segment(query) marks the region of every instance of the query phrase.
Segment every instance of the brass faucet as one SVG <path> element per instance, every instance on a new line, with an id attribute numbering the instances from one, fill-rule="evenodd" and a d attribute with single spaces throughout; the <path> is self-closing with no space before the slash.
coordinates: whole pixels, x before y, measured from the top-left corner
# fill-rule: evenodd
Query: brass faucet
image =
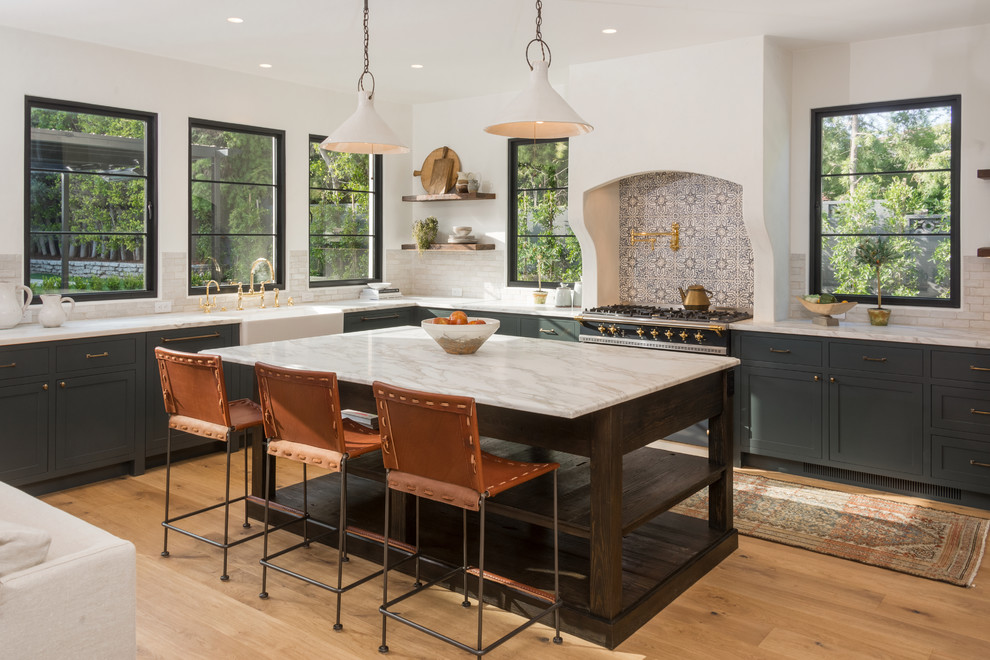
<path id="1" fill-rule="evenodd" d="M 199 300 L 199 307 L 203 309 L 204 313 L 209 314 L 212 310 L 218 306 L 216 295 L 220 292 L 220 286 L 218 282 L 212 279 L 207 282 L 205 302 L 203 296 Z M 210 283 L 216 286 L 216 292 L 211 303 L 209 296 Z"/>
<path id="2" fill-rule="evenodd" d="M 264 298 L 265 290 L 265 284 L 274 284 L 274 269 L 270 261 L 266 258 L 262 257 L 255 260 L 251 265 L 249 287 L 248 293 L 243 292 L 242 283 L 238 283 L 238 309 L 243 309 L 241 302 L 244 297 L 249 297 L 260 296 L 260 308 L 265 308 L 265 302 Z M 269 278 L 260 283 L 260 290 L 256 292 L 254 289 L 254 279 L 255 273 L 258 267 L 263 264 L 267 265 L 269 269 Z M 278 294 L 276 289 L 276 307 L 278 307 Z"/>
<path id="3" fill-rule="evenodd" d="M 655 247 L 656 239 L 659 237 L 670 236 L 669 246 L 672 251 L 678 251 L 680 247 L 679 240 L 679 223 L 672 223 L 670 232 L 637 232 L 630 228 L 630 244 L 634 245 L 639 242 L 648 242 L 652 251 Z"/>

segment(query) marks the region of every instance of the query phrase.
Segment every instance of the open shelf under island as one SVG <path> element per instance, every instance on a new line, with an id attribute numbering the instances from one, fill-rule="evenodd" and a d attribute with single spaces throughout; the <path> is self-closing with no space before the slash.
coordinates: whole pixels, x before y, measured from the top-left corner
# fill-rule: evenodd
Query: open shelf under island
<path id="1" fill-rule="evenodd" d="M 563 628 L 585 639 L 613 649 L 733 551 L 739 543 L 732 521 L 731 377 L 737 359 L 699 354 L 669 355 L 647 360 L 605 346 L 495 335 L 473 356 L 446 355 L 420 328 L 405 327 L 214 350 L 233 367 L 262 361 L 337 373 L 342 407 L 375 410 L 371 382 L 379 379 L 399 386 L 475 397 L 484 448 L 507 458 L 559 462 Z M 536 481 L 489 502 L 487 569 L 541 589 L 553 589 L 549 563 L 552 493 L 547 481 Z M 375 453 L 351 462 L 348 486 L 349 531 L 365 538 L 381 538 L 384 471 Z M 461 511 L 423 501 L 424 541 L 445 563 L 460 563 Z M 701 420 L 709 420 L 709 456 L 695 457 L 647 447 L 649 443 Z M 671 507 L 707 486 L 709 497 L 709 520 L 699 520 L 671 512 Z M 494 584 L 485 588 L 486 599 L 516 613 L 528 613 L 535 605 Z M 337 489 L 335 478 L 327 477 L 324 487 L 311 486 L 309 497 L 333 520 Z M 270 464 L 256 445 L 253 455 L 252 500 L 264 497 L 264 475 Z M 402 502 L 406 512 L 389 531 L 391 540 L 410 542 L 412 502 Z M 356 538 L 348 542 L 348 551 L 381 562 L 381 547 Z M 298 509 L 301 504 L 301 488 L 293 485 L 274 494 L 279 507 Z M 574 385 L 573 368 L 577 364 L 595 377 Z M 426 563 L 425 578 L 446 568 Z M 435 374 L 424 384 L 423 373 Z"/>

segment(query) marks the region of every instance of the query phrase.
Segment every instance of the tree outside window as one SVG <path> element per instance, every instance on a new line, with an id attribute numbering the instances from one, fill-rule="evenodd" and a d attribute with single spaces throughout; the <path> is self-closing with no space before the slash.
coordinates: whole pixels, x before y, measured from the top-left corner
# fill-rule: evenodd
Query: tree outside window
<path id="1" fill-rule="evenodd" d="M 281 286 L 284 203 L 283 187 L 284 155 L 284 134 L 280 131 L 197 120 L 190 121 L 190 288 L 204 287 L 211 278 L 228 286 L 238 282 L 248 283 L 251 278 L 251 266 L 259 258 L 268 259 L 275 272 L 269 274 L 267 266 L 257 273 L 255 280 L 271 279 Z"/>
<path id="2" fill-rule="evenodd" d="M 312 286 L 327 286 L 364 283 L 381 279 L 381 156 L 332 152 L 319 148 L 323 138 L 311 135 L 309 154 L 309 279 Z"/>
<path id="3" fill-rule="evenodd" d="M 581 277 L 581 248 L 567 220 L 568 194 L 568 140 L 510 140 L 510 180 L 509 284 L 531 286 L 539 281 L 552 285 L 579 281 Z M 539 264 L 541 271 L 538 278 L 537 268 Z"/>
<path id="4" fill-rule="evenodd" d="M 155 253 L 153 224 L 149 215 L 154 206 L 154 173 L 155 115 L 105 107 L 28 98 L 26 103 L 28 156 L 25 281 L 35 293 L 62 293 L 85 299 L 152 295 Z"/>
<path id="5" fill-rule="evenodd" d="M 846 299 L 868 301 L 876 294 L 877 282 L 871 269 L 857 265 L 853 256 L 856 246 L 866 238 L 881 237 L 894 249 L 896 257 L 885 270 L 880 284 L 885 302 L 937 306 L 959 306 L 958 244 L 959 96 L 943 98 L 814 110 L 814 164 L 812 253 L 815 264 L 812 286 L 814 291 L 834 293 Z"/>

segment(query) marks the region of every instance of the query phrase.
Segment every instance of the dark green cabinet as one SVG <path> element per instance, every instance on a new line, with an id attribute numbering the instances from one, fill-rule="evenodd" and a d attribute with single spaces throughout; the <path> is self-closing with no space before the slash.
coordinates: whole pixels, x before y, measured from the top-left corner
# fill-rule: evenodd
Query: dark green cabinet
<path id="1" fill-rule="evenodd" d="M 195 327 L 146 333 L 146 359 L 147 383 L 145 388 L 146 410 L 144 453 L 146 457 L 163 456 L 166 451 L 168 428 L 168 417 L 165 411 L 158 368 L 153 351 L 157 346 L 192 353 L 239 344 L 238 325 L 196 326 Z M 243 392 L 236 368 L 225 365 L 225 384 L 229 399 L 243 398 L 250 395 Z M 215 444 L 198 436 L 177 432 L 173 436 L 173 449 L 181 450 L 196 446 Z"/>
<path id="2" fill-rule="evenodd" d="M 13 385 L 0 385 L 0 419 L 4 419 L 4 427 L 0 437 L 0 481 L 14 485 L 30 482 L 48 471 L 49 439 L 49 383 L 46 379 Z"/>
<path id="3" fill-rule="evenodd" d="M 131 368 L 103 373 L 67 376 L 58 379 L 55 389 L 56 407 L 55 457 L 54 466 L 56 471 L 76 470 L 133 460 L 137 452 L 141 437 L 137 432 L 135 409 L 137 382 L 137 369 Z"/>
<path id="4" fill-rule="evenodd" d="M 741 408 L 742 445 L 746 451 L 789 458 L 815 460 L 823 458 L 824 436 L 823 412 L 824 408 L 824 389 L 821 374 L 794 370 L 743 366 L 739 371 L 740 398 L 745 403 Z"/>
<path id="5" fill-rule="evenodd" d="M 546 316 L 523 316 L 520 320 L 520 336 L 561 341 L 578 341 L 580 326 L 579 322 L 570 319 Z"/>
<path id="6" fill-rule="evenodd" d="M 415 306 L 389 309 L 371 309 L 345 313 L 344 318 L 344 333 L 408 325 L 417 323 Z"/>

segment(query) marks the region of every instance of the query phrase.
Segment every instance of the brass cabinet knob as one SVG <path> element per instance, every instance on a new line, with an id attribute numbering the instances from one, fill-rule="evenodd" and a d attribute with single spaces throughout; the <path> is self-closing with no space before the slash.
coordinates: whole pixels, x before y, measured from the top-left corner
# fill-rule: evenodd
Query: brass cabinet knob
<path id="1" fill-rule="evenodd" d="M 43 384 L 42 388 L 44 391 L 48 391 L 49 390 L 49 386 L 46 382 L 45 384 Z"/>
<path id="2" fill-rule="evenodd" d="M 66 382 L 61 380 L 59 384 L 60 388 L 65 388 L 66 386 Z"/>
<path id="3" fill-rule="evenodd" d="M 819 375 L 815 375 L 813 378 L 814 381 L 816 382 L 820 381 L 820 377 Z"/>
<path id="4" fill-rule="evenodd" d="M 834 377 L 830 377 L 829 380 L 830 383 L 835 383 L 836 381 Z"/>

